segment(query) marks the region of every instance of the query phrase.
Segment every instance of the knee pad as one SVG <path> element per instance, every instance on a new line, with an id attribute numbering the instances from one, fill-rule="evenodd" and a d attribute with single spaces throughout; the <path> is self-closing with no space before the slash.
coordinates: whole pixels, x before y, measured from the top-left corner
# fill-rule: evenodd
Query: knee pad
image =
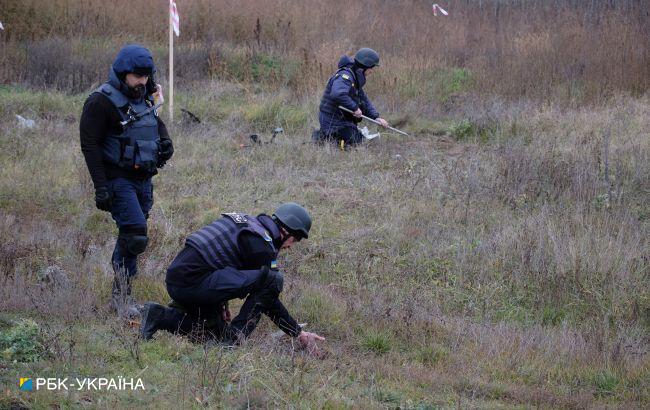
<path id="1" fill-rule="evenodd" d="M 122 251 L 127 254 L 134 255 L 138 255 L 144 252 L 148 243 L 148 237 L 145 235 L 126 234 L 122 235 L 119 235 L 118 240 L 119 245 Z"/>
<path id="2" fill-rule="evenodd" d="M 148 237 L 144 235 L 130 235 L 125 238 L 125 243 L 127 251 L 132 254 L 138 255 L 144 252 L 147 246 L 148 242 Z"/>
<path id="3" fill-rule="evenodd" d="M 138 255 L 144 252 L 147 246 L 148 242 L 147 230 L 146 226 L 126 226 L 124 227 L 120 227 L 120 231 L 118 237 L 118 243 L 122 252 L 132 255 Z"/>

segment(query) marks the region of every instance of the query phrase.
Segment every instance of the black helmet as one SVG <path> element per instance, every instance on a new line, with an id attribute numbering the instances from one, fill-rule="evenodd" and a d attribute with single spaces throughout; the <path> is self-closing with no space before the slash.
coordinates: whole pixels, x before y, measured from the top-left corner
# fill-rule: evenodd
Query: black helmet
<path id="1" fill-rule="evenodd" d="M 379 66 L 379 56 L 377 52 L 372 49 L 368 48 L 360 48 L 355 55 L 354 60 L 359 64 L 365 67 L 370 68 L 377 66 Z"/>
<path id="2" fill-rule="evenodd" d="M 275 213 L 273 214 L 273 218 L 292 234 L 297 235 L 302 238 L 308 238 L 308 234 L 311 227 L 312 221 L 308 212 L 300 205 L 294 202 L 288 202 L 279 206 Z"/>

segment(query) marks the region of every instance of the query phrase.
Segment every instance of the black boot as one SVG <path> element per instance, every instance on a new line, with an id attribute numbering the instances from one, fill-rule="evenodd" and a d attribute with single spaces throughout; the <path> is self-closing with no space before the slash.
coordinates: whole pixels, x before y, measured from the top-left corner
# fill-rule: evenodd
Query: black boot
<path id="1" fill-rule="evenodd" d="M 157 330 L 165 330 L 171 333 L 176 333 L 185 334 L 191 332 L 193 327 L 193 323 L 190 317 L 184 312 L 172 307 L 168 307 L 152 302 L 147 302 L 144 306 L 140 330 L 141 337 L 145 340 L 150 340 Z"/>

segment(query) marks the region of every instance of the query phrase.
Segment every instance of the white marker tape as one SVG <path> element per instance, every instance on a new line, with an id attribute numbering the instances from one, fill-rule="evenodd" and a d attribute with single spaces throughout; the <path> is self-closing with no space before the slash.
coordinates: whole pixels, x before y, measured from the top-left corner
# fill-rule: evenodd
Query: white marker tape
<path id="1" fill-rule="evenodd" d="M 434 15 L 434 16 L 438 16 L 438 12 L 440 12 L 442 15 L 447 16 L 449 13 L 437 4 L 433 4 L 432 8 Z"/>

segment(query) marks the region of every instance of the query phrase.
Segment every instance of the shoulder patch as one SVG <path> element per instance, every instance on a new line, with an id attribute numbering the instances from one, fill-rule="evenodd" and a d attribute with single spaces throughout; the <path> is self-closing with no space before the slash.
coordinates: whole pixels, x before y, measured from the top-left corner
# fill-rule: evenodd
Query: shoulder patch
<path id="1" fill-rule="evenodd" d="M 245 215 L 244 214 L 232 212 L 233 213 L 223 213 L 222 215 L 229 218 L 234 222 L 237 224 L 243 225 L 247 225 L 248 221 Z"/>
<path id="2" fill-rule="evenodd" d="M 347 74 L 343 74 L 341 75 L 343 79 L 349 80 L 350 78 L 351 77 Z"/>
<path id="3" fill-rule="evenodd" d="M 277 260 L 273 260 L 272 262 L 271 260 L 271 264 L 270 268 L 273 269 L 277 269 Z"/>

